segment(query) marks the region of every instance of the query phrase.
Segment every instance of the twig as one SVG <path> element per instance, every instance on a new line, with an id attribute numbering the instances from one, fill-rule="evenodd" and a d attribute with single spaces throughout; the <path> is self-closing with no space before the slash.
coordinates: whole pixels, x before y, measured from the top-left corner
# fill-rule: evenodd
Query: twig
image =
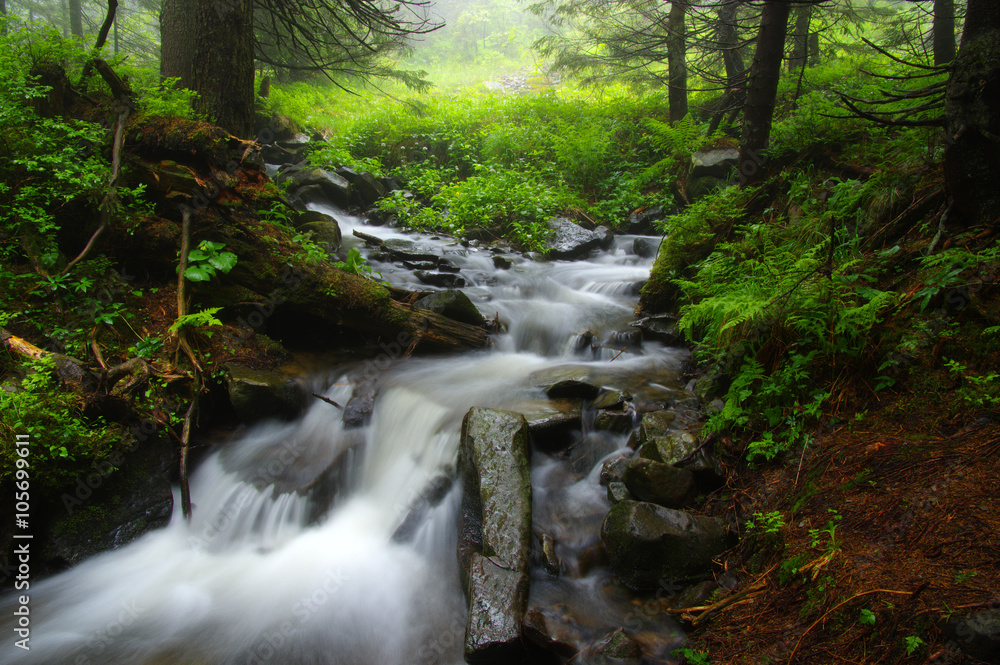
<path id="1" fill-rule="evenodd" d="M 317 398 L 331 405 L 340 409 L 343 409 L 344 407 L 335 401 L 313 391 L 312 395 Z"/>
<path id="2" fill-rule="evenodd" d="M 188 475 L 188 458 L 192 420 L 198 405 L 199 390 L 196 385 L 193 391 L 192 400 L 185 417 L 182 430 L 179 466 L 179 478 L 183 516 L 190 523 L 192 513 Z"/>
<path id="3" fill-rule="evenodd" d="M 627 346 L 620 350 L 618 354 L 612 358 L 609 362 L 612 362 L 622 355 L 628 348 L 628 346 Z"/>
<path id="4" fill-rule="evenodd" d="M 805 630 L 796 643 L 790 654 L 787 662 L 791 664 L 795 654 L 803 639 L 813 628 L 824 620 L 832 613 L 844 605 L 860 597 L 876 593 L 885 593 L 901 595 L 913 595 L 913 592 L 882 589 L 874 589 L 856 594 L 838 604 L 826 612 Z"/>

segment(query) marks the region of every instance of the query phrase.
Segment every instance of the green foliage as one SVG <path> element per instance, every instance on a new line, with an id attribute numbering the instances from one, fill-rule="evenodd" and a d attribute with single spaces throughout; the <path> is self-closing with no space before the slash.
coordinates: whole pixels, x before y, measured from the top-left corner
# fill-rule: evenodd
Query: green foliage
<path id="1" fill-rule="evenodd" d="M 359 251 L 355 246 L 349 250 L 346 262 L 342 261 L 335 263 L 335 267 L 351 274 L 361 276 L 370 279 L 374 279 L 373 275 L 377 275 L 380 281 L 384 278 L 381 273 L 373 270 L 371 266 L 367 265 L 366 261 Z"/>
<path id="2" fill-rule="evenodd" d="M 671 656 L 678 658 L 683 658 L 685 663 L 688 665 L 711 665 L 711 661 L 708 655 L 702 652 L 696 651 L 689 648 L 682 648 L 671 651 Z"/>
<path id="3" fill-rule="evenodd" d="M 923 639 L 918 636 L 912 635 L 908 635 L 903 638 L 903 644 L 906 655 L 911 656 L 918 652 L 926 643 Z"/>
<path id="4" fill-rule="evenodd" d="M 197 249 L 188 252 L 188 265 L 183 275 L 189 280 L 195 282 L 210 281 L 218 272 L 227 273 L 237 264 L 237 256 L 230 252 L 223 252 L 225 244 L 205 240 L 200 243 Z"/>
<path id="5" fill-rule="evenodd" d="M 874 626 L 876 623 L 876 615 L 870 610 L 866 608 L 860 610 L 858 621 L 861 625 Z"/>
<path id="6" fill-rule="evenodd" d="M 840 549 L 841 543 L 837 540 L 836 533 L 837 526 L 842 517 L 836 509 L 827 509 L 830 517 L 826 525 L 821 528 L 810 529 L 811 546 L 815 549 L 822 549 L 825 556 L 831 556 Z"/>
<path id="7" fill-rule="evenodd" d="M 222 322 L 214 315 L 223 308 L 215 306 L 196 313 L 188 314 L 177 318 L 168 329 L 169 332 L 175 332 L 185 327 L 192 328 L 207 326 L 221 326 Z"/>
<path id="8" fill-rule="evenodd" d="M 746 528 L 749 533 L 759 534 L 765 536 L 776 535 L 784 528 L 785 524 L 783 517 L 780 511 L 772 511 L 767 513 L 755 512 L 752 518 L 746 522 Z"/>
<path id="9" fill-rule="evenodd" d="M 920 259 L 921 273 L 925 286 L 916 294 L 920 299 L 920 310 L 926 310 L 934 298 L 944 291 L 970 287 L 986 282 L 993 281 L 997 264 L 1000 260 L 1000 246 L 995 245 L 974 254 L 966 248 L 956 247 L 950 248 Z"/>
<path id="10" fill-rule="evenodd" d="M 970 372 L 967 367 L 952 359 L 945 359 L 945 365 L 948 370 L 961 383 L 956 391 L 962 401 L 966 406 L 974 408 L 993 407 L 1000 405 L 1000 373 L 994 372 L 984 375 L 977 375 Z"/>

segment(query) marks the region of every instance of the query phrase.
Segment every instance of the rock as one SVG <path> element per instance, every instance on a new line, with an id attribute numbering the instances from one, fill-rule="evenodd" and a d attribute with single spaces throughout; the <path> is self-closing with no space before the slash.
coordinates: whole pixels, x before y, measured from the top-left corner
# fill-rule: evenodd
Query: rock
<path id="1" fill-rule="evenodd" d="M 446 258 L 441 258 L 438 262 L 437 268 L 442 272 L 447 272 L 456 273 L 460 272 L 460 267 L 456 265 L 450 260 Z"/>
<path id="2" fill-rule="evenodd" d="M 577 399 L 544 399 L 533 405 L 527 405 L 527 408 L 517 407 L 528 422 L 532 447 L 547 453 L 559 452 L 573 445 L 576 435 L 582 426 L 581 401 Z"/>
<path id="3" fill-rule="evenodd" d="M 374 177 L 371 173 L 365 172 L 358 173 L 352 169 L 345 167 L 341 167 L 337 169 L 337 173 L 352 185 L 355 202 L 361 205 L 370 205 L 387 194 L 387 190 L 385 186 Z"/>
<path id="4" fill-rule="evenodd" d="M 441 474 L 432 479 L 421 491 L 417 498 L 410 507 L 409 511 L 401 524 L 397 527 L 392 536 L 392 541 L 398 543 L 404 543 L 412 541 L 418 530 L 426 521 L 431 509 L 439 505 L 447 495 L 453 484 L 452 476 L 448 474 Z"/>
<path id="5" fill-rule="evenodd" d="M 596 645 L 596 654 L 610 658 L 619 659 L 636 659 L 641 658 L 642 654 L 641 650 L 638 644 L 627 635 L 623 629 L 619 629 L 606 636 Z"/>
<path id="6" fill-rule="evenodd" d="M 279 371 L 273 370 L 255 370 L 238 363 L 230 362 L 225 365 L 226 381 L 230 401 L 238 417 L 245 422 L 251 422 L 265 417 L 278 416 L 290 419 L 295 417 L 304 409 L 306 402 L 305 393 L 301 385 L 294 379 Z"/>
<path id="7" fill-rule="evenodd" d="M 631 324 L 639 329 L 646 338 L 658 341 L 673 346 L 683 345 L 685 341 L 683 334 L 678 325 L 676 315 L 660 314 L 637 320 Z"/>
<path id="8" fill-rule="evenodd" d="M 623 481 L 630 492 L 642 501 L 646 501 L 670 508 L 680 508 L 690 497 L 694 487 L 694 477 L 690 471 L 644 458 L 632 459 L 626 466 L 623 475 Z"/>
<path id="9" fill-rule="evenodd" d="M 723 148 L 693 153 L 691 160 L 691 165 L 688 178 L 694 178 L 711 177 L 726 180 L 737 168 L 739 164 L 739 151 L 734 148 Z"/>
<path id="10" fill-rule="evenodd" d="M 549 227 L 553 232 L 552 237 L 546 244 L 546 253 L 550 258 L 560 260 L 571 260 L 580 258 L 599 246 L 606 240 L 606 236 L 586 229 L 566 218 L 557 218 L 549 223 Z"/>
<path id="11" fill-rule="evenodd" d="M 528 567 L 531 550 L 531 488 L 529 468 L 528 426 L 524 417 L 517 413 L 474 407 L 464 417 L 459 454 L 459 467 L 463 484 L 459 554 L 469 607 L 469 617 L 466 630 L 465 655 L 467 662 L 515 662 L 522 652 L 521 626 L 526 608 L 528 591 Z"/>
<path id="12" fill-rule="evenodd" d="M 654 207 L 632 213 L 625 229 L 627 233 L 637 235 L 650 235 L 656 232 L 653 222 L 665 219 L 664 211 L 658 207 Z"/>
<path id="13" fill-rule="evenodd" d="M 466 283 L 465 279 L 459 275 L 451 273 L 430 272 L 425 270 L 418 270 L 413 273 L 422 283 L 433 286 L 450 289 L 464 287 Z"/>
<path id="14" fill-rule="evenodd" d="M 600 485 L 607 485 L 612 482 L 621 481 L 626 467 L 628 463 L 632 458 L 632 454 L 628 452 L 622 452 L 606 460 L 602 465 L 599 479 Z"/>
<path id="15" fill-rule="evenodd" d="M 175 449 L 168 437 L 155 435 L 135 443 L 131 451 L 126 453 L 115 451 L 106 461 L 94 463 L 92 472 L 82 474 L 74 486 L 66 490 L 51 509 L 48 544 L 43 551 L 45 559 L 59 567 L 76 564 L 95 554 L 124 546 L 147 532 L 169 524 L 173 506 L 171 479 L 177 467 Z"/>
<path id="16" fill-rule="evenodd" d="M 356 385 L 350 399 L 344 407 L 342 420 L 346 429 L 361 427 L 368 423 L 373 412 L 375 399 L 378 391 L 378 387 L 375 381 L 365 381 Z"/>
<path id="17" fill-rule="evenodd" d="M 291 195 L 289 200 L 293 207 L 300 212 L 307 211 L 307 204 L 321 204 L 326 205 L 330 202 L 327 195 L 321 186 L 317 185 L 309 185 L 298 189 Z"/>
<path id="18" fill-rule="evenodd" d="M 548 398 L 571 398 L 594 399 L 601 393 L 601 387 L 576 379 L 565 379 L 557 382 L 547 387 L 545 391 Z"/>
<path id="19" fill-rule="evenodd" d="M 632 414 L 626 412 L 600 411 L 595 418 L 593 426 L 595 430 L 610 432 L 614 432 L 623 434 L 629 432 L 634 426 L 634 418 Z"/>
<path id="20" fill-rule="evenodd" d="M 632 396 L 629 392 L 621 390 L 609 389 L 611 390 L 604 390 L 595 398 L 591 404 L 591 408 L 596 409 L 621 410 L 626 404 L 631 402 Z"/>
<path id="21" fill-rule="evenodd" d="M 726 188 L 731 185 L 726 180 L 710 176 L 689 178 L 687 182 L 686 192 L 689 200 L 696 201 L 710 194 Z"/>
<path id="22" fill-rule="evenodd" d="M 698 448 L 697 439 L 689 433 L 685 432 L 680 434 L 672 434 L 650 437 L 640 448 L 639 453 L 641 457 L 665 464 L 673 465 L 685 458 Z"/>
<path id="23" fill-rule="evenodd" d="M 614 232 L 602 225 L 597 227 L 593 231 L 594 235 L 598 238 L 598 246 L 601 248 L 606 250 L 611 248 L 614 243 Z"/>
<path id="24" fill-rule="evenodd" d="M 545 608 L 533 608 L 526 613 L 524 624 L 525 636 L 533 643 L 548 651 L 559 655 L 565 658 L 570 658 L 579 652 L 585 639 L 581 632 L 560 616 L 553 616 L 554 608 Z"/>
<path id="25" fill-rule="evenodd" d="M 432 270 L 438 267 L 438 263 L 434 261 L 404 261 L 402 263 L 405 268 L 416 271 L 417 270 L 425 271 Z"/>
<path id="26" fill-rule="evenodd" d="M 340 247 L 342 239 L 341 231 L 338 224 L 334 221 L 317 221 L 305 223 L 297 229 L 302 232 L 311 232 L 313 241 L 326 251 L 327 255 L 332 258 Z"/>
<path id="27" fill-rule="evenodd" d="M 642 415 L 639 432 L 639 446 L 653 438 L 667 435 L 670 431 L 670 427 L 677 416 L 674 412 L 666 410 L 647 412 Z"/>
<path id="28" fill-rule="evenodd" d="M 1000 664 L 1000 609 L 992 608 L 961 616 L 952 616 L 947 622 L 945 628 L 946 635 L 956 642 L 961 650 L 973 658 L 995 665 Z"/>
<path id="29" fill-rule="evenodd" d="M 472 325 L 483 325 L 484 318 L 475 305 L 464 292 L 456 290 L 446 290 L 423 297 L 414 303 L 415 308 L 433 311 L 455 320 Z"/>
<path id="30" fill-rule="evenodd" d="M 716 413 L 720 413 L 725 407 L 725 402 L 721 399 L 715 398 L 717 399 L 712 400 L 709 404 L 705 405 L 704 412 L 708 415 L 712 415 Z"/>
<path id="31" fill-rule="evenodd" d="M 336 223 L 336 219 L 328 214 L 315 210 L 306 210 L 306 211 L 299 213 L 292 222 L 293 227 L 297 229 L 303 225 L 313 222 L 331 222 Z"/>
<path id="32" fill-rule="evenodd" d="M 492 260 L 495 268 L 499 269 L 506 270 L 511 268 L 513 264 L 511 258 L 503 255 L 495 255 Z"/>
<path id="33" fill-rule="evenodd" d="M 614 481 L 607 484 L 607 498 L 609 502 L 613 504 L 627 500 L 636 500 L 636 497 L 629 492 L 626 485 L 622 482 L 618 481 Z"/>
<path id="34" fill-rule="evenodd" d="M 278 184 L 287 184 L 292 191 L 312 185 L 318 185 L 329 201 L 341 207 L 345 207 L 349 205 L 351 197 L 351 184 L 341 176 L 317 167 L 308 167 L 298 168 L 294 167 L 280 172 L 275 179 Z M 297 197 L 302 198 L 297 191 Z"/>
<path id="35" fill-rule="evenodd" d="M 382 250 L 388 253 L 394 260 L 403 261 L 431 261 L 437 264 L 439 257 L 431 250 L 421 246 L 414 241 L 402 238 L 390 238 L 381 242 L 381 246 Z"/>
<path id="36" fill-rule="evenodd" d="M 651 258 L 655 257 L 658 251 L 660 240 L 653 238 L 640 236 L 634 239 L 632 249 L 635 254 L 644 258 Z"/>
<path id="37" fill-rule="evenodd" d="M 713 580 L 706 580 L 686 588 L 672 600 L 671 605 L 676 608 L 684 608 L 697 607 L 705 604 L 715 591 L 719 589 L 719 585 Z"/>
<path id="38" fill-rule="evenodd" d="M 541 537 L 541 552 L 543 561 L 543 565 L 546 571 L 553 575 L 558 575 L 560 571 L 560 564 L 558 556 L 556 552 L 555 542 L 551 535 L 543 533 Z"/>
<path id="39" fill-rule="evenodd" d="M 631 589 L 653 589 L 660 585 L 694 578 L 710 570 L 713 559 L 726 549 L 726 532 L 721 521 L 715 518 L 694 515 L 649 503 L 625 500 L 615 504 L 603 522 L 601 534 L 613 571 Z"/>

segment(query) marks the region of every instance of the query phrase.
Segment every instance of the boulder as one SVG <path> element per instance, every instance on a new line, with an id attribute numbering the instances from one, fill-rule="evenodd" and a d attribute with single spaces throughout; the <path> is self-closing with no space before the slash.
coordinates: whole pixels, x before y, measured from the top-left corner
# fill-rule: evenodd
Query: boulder
<path id="1" fill-rule="evenodd" d="M 993 665 L 1000 665 L 1000 609 L 992 608 L 979 611 L 971 614 L 959 616 L 952 616 L 947 622 L 945 629 L 946 635 L 956 642 L 961 650 L 971 657 Z"/>
<path id="2" fill-rule="evenodd" d="M 678 320 L 675 315 L 661 314 L 639 319 L 631 324 L 639 329 L 646 338 L 662 342 L 667 345 L 683 345 L 685 341 L 684 336 L 678 325 Z"/>
<path id="3" fill-rule="evenodd" d="M 641 457 L 665 464 L 673 465 L 685 458 L 698 448 L 697 439 L 688 432 L 677 434 L 650 437 L 640 448 L 639 453 Z"/>
<path id="4" fill-rule="evenodd" d="M 432 261 L 436 265 L 439 260 L 439 256 L 430 249 L 422 246 L 414 241 L 403 238 L 390 238 L 380 242 L 382 250 L 389 254 L 395 261 Z M 362 234 L 361 238 L 367 239 Z"/>
<path id="5" fill-rule="evenodd" d="M 531 441 L 533 448 L 549 453 L 561 451 L 572 446 L 582 425 L 581 408 L 582 404 L 579 399 L 542 399 L 533 403 L 519 404 L 517 410 L 523 414 L 528 422 Z"/>
<path id="6" fill-rule="evenodd" d="M 638 644 L 622 629 L 619 629 L 606 636 L 595 646 L 595 650 L 598 655 L 613 659 L 622 659 L 637 660 L 642 657 L 642 652 Z"/>
<path id="7" fill-rule="evenodd" d="M 736 170 L 739 164 L 739 151 L 735 148 L 722 148 L 694 153 L 691 158 L 691 164 L 689 172 L 689 178 L 711 177 L 725 180 Z"/>
<path id="8" fill-rule="evenodd" d="M 341 207 L 345 207 L 349 205 L 351 197 L 351 184 L 341 176 L 317 167 L 308 167 L 293 167 L 279 172 L 276 177 L 276 183 L 281 184 L 287 184 L 289 188 L 294 191 L 297 198 L 302 198 L 301 194 L 295 190 L 314 185 L 318 186 L 330 202 Z"/>
<path id="9" fill-rule="evenodd" d="M 713 559 L 726 549 L 726 531 L 721 521 L 716 518 L 698 516 L 650 503 L 624 500 L 617 503 L 612 507 L 604 521 L 601 534 L 612 568 L 621 581 L 632 589 L 652 589 L 658 586 L 696 578 L 710 570 Z"/>
<path id="10" fill-rule="evenodd" d="M 169 523 L 173 507 L 171 479 L 177 468 L 176 451 L 169 437 L 153 435 L 142 441 L 136 441 L 129 452 L 113 452 L 108 460 L 94 464 L 92 472 L 86 472 L 57 499 L 60 505 L 50 507 L 48 543 L 43 550 L 44 561 L 57 568 L 74 565 L 95 554 L 124 546 L 151 530 L 162 527 Z"/>
<path id="11" fill-rule="evenodd" d="M 511 269 L 513 263 L 512 259 L 508 256 L 502 255 L 495 255 L 492 260 L 495 268 L 503 270 Z"/>
<path id="12" fill-rule="evenodd" d="M 365 381 L 356 385 L 352 394 L 343 411 L 342 419 L 345 429 L 357 428 L 366 425 L 370 420 L 374 407 L 375 398 L 378 391 L 378 387 L 375 381 Z"/>
<path id="13" fill-rule="evenodd" d="M 469 608 L 465 642 L 465 656 L 468 663 L 513 663 L 523 652 L 521 629 L 527 604 L 529 579 L 528 572 L 531 550 L 531 488 L 529 468 L 528 424 L 523 416 L 512 412 L 474 407 L 464 417 L 459 452 L 459 468 L 463 483 L 460 535 L 458 547 Z"/>
<path id="14" fill-rule="evenodd" d="M 660 410 L 642 414 L 639 432 L 639 445 L 641 446 L 654 437 L 666 436 L 670 431 L 670 427 L 677 416 L 674 412 L 666 410 Z"/>
<path id="15" fill-rule="evenodd" d="M 549 398 L 572 398 L 593 399 L 601 393 L 600 387 L 584 381 L 576 379 L 564 379 L 550 385 L 544 391 Z"/>
<path id="16" fill-rule="evenodd" d="M 644 258 L 652 258 L 656 256 L 660 243 L 660 239 L 648 237 L 640 236 L 634 239 L 632 249 L 634 254 Z"/>
<path id="17" fill-rule="evenodd" d="M 414 275 L 423 283 L 432 286 L 449 289 L 464 287 L 466 283 L 465 279 L 461 276 L 453 273 L 431 272 L 426 270 L 415 270 Z"/>
<path id="18" fill-rule="evenodd" d="M 432 509 L 438 506 L 448 494 L 453 484 L 452 475 L 443 473 L 433 478 L 423 489 L 411 505 L 402 523 L 397 527 L 392 536 L 392 541 L 398 543 L 411 542 L 420 528 L 427 520 Z"/>
<path id="19" fill-rule="evenodd" d="M 312 233 L 312 240 L 324 250 L 329 257 L 333 258 L 341 247 L 342 235 L 339 226 L 335 221 L 315 221 L 303 224 L 297 228 L 299 231 L 305 233 Z"/>
<path id="20" fill-rule="evenodd" d="M 613 504 L 627 500 L 636 500 L 636 497 L 629 492 L 626 485 L 622 482 L 618 481 L 614 481 L 607 484 L 607 498 L 609 502 Z"/>
<path id="21" fill-rule="evenodd" d="M 612 482 L 621 481 L 626 467 L 628 463 L 632 458 L 632 453 L 628 452 L 622 452 L 616 454 L 605 461 L 602 465 L 599 477 L 599 483 L 602 485 L 607 485 Z"/>
<path id="22" fill-rule="evenodd" d="M 360 173 L 346 167 L 339 167 L 336 173 L 350 183 L 352 187 L 355 202 L 361 205 L 370 205 L 387 194 L 387 190 L 384 184 L 377 180 L 371 173 L 365 172 Z"/>
<path id="23" fill-rule="evenodd" d="M 552 232 L 552 236 L 546 244 L 545 252 L 552 259 L 572 260 L 580 258 L 597 248 L 601 246 L 602 242 L 606 242 L 606 234 L 588 230 L 566 218 L 557 218 L 549 223 L 549 227 Z"/>
<path id="24" fill-rule="evenodd" d="M 297 229 L 303 225 L 313 222 L 332 222 L 336 223 L 336 219 L 330 215 L 317 210 L 306 210 L 306 211 L 299 213 L 292 222 L 293 227 Z"/>
<path id="25" fill-rule="evenodd" d="M 634 418 L 632 413 L 611 411 L 606 410 L 598 412 L 595 418 L 593 426 L 595 430 L 610 432 L 614 432 L 623 434 L 629 432 L 634 426 Z"/>
<path id="26" fill-rule="evenodd" d="M 591 404 L 591 408 L 599 410 L 605 409 L 614 410 L 620 410 L 624 408 L 626 404 L 632 402 L 632 395 L 626 391 L 614 389 L 606 389 L 596 396 Z"/>
<path id="27" fill-rule="evenodd" d="M 654 222 L 665 219 L 665 214 L 662 208 L 657 207 L 640 210 L 632 213 L 627 224 L 625 226 L 625 231 L 630 234 L 639 235 L 650 235 L 655 234 L 656 230 L 654 226 Z"/>
<path id="28" fill-rule="evenodd" d="M 301 385 L 294 379 L 279 371 L 252 369 L 238 363 L 233 362 L 225 364 L 226 382 L 230 401 L 238 417 L 245 422 L 251 422 L 265 417 L 276 416 L 287 418 L 294 418 L 304 409 L 306 402 L 305 393 Z"/>
<path id="29" fill-rule="evenodd" d="M 679 508 L 690 498 L 694 487 L 694 478 L 690 471 L 645 458 L 630 460 L 623 473 L 623 481 L 630 492 L 642 501 L 646 501 L 670 508 Z"/>
<path id="30" fill-rule="evenodd" d="M 455 320 L 472 325 L 483 325 L 484 318 L 475 305 L 464 292 L 456 290 L 446 290 L 423 297 L 414 303 L 415 308 L 433 311 Z"/>
<path id="31" fill-rule="evenodd" d="M 593 232 L 598 239 L 598 246 L 601 248 L 606 250 L 611 248 L 614 243 L 614 232 L 602 225 L 595 228 Z"/>
<path id="32" fill-rule="evenodd" d="M 298 189 L 290 196 L 289 201 L 295 209 L 301 212 L 306 211 L 309 204 L 319 204 L 326 205 L 329 203 L 329 199 L 323 188 L 318 185 L 308 185 Z"/>

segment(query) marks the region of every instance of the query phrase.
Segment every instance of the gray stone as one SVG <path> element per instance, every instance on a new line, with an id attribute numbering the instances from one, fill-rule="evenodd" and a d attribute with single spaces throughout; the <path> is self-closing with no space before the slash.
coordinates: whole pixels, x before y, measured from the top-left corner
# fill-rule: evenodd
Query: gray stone
<path id="1" fill-rule="evenodd" d="M 505 270 L 512 268 L 513 263 L 510 257 L 502 255 L 495 255 L 492 260 L 495 268 Z"/>
<path id="2" fill-rule="evenodd" d="M 609 411 L 600 411 L 595 418 L 594 425 L 595 430 L 619 433 L 623 434 L 629 432 L 634 426 L 634 421 L 632 413 Z"/>
<path id="3" fill-rule="evenodd" d="M 655 207 L 642 210 L 632 213 L 626 227 L 626 231 L 630 234 L 641 235 L 649 235 L 655 233 L 654 222 L 662 220 L 666 217 L 662 208 Z"/>
<path id="4" fill-rule="evenodd" d="M 230 401 L 238 417 L 245 422 L 251 422 L 265 417 L 280 416 L 287 418 L 294 418 L 304 409 L 306 401 L 303 388 L 295 379 L 277 370 L 258 370 L 249 368 L 241 364 L 232 362 L 225 365 L 227 387 Z"/>
<path id="5" fill-rule="evenodd" d="M 607 485 L 612 482 L 621 482 L 626 467 L 628 463 L 632 458 L 632 453 L 628 452 L 621 452 L 606 460 L 602 465 L 599 479 L 600 485 Z"/>
<path id="6" fill-rule="evenodd" d="M 410 261 L 432 261 L 436 264 L 439 260 L 438 255 L 434 253 L 431 249 L 421 246 L 414 241 L 402 238 L 390 238 L 381 242 L 381 248 L 391 256 L 395 260 L 401 261 L 405 260 Z"/>
<path id="7" fill-rule="evenodd" d="M 336 222 L 335 218 L 325 213 L 315 210 L 306 210 L 306 211 L 299 213 L 292 222 L 293 227 L 298 228 L 305 224 L 312 222 Z"/>
<path id="8" fill-rule="evenodd" d="M 356 385 L 350 399 L 345 406 L 343 413 L 342 420 L 346 429 L 356 428 L 366 425 L 370 420 L 378 390 L 377 384 L 373 381 L 365 381 Z"/>
<path id="9" fill-rule="evenodd" d="M 669 434 L 662 436 L 655 436 L 648 439 L 640 448 L 639 453 L 641 457 L 665 464 L 673 465 L 685 458 L 698 448 L 697 439 L 688 432 L 677 434 Z"/>
<path id="10" fill-rule="evenodd" d="M 632 400 L 632 395 L 627 391 L 611 389 L 612 390 L 604 390 L 595 398 L 591 404 L 591 408 L 596 409 L 600 409 L 621 410 L 626 404 Z"/>
<path id="11" fill-rule="evenodd" d="M 306 223 L 301 225 L 298 230 L 304 233 L 312 232 L 312 240 L 324 250 L 330 258 L 334 257 L 341 244 L 342 238 L 341 231 L 338 224 L 334 221 L 316 221 Z"/>
<path id="12" fill-rule="evenodd" d="M 735 148 L 723 148 L 693 153 L 691 159 L 691 167 L 689 173 L 689 178 L 696 178 L 709 177 L 725 179 L 736 170 L 739 164 L 739 151 Z"/>
<path id="13" fill-rule="evenodd" d="M 552 231 L 552 237 L 546 244 L 546 253 L 550 258 L 555 259 L 571 260 L 580 258 L 597 248 L 605 241 L 605 236 L 586 229 L 566 218 L 557 218 L 549 223 L 549 227 Z"/>
<path id="14" fill-rule="evenodd" d="M 632 249 L 635 254 L 644 258 L 652 258 L 656 256 L 660 243 L 660 239 L 641 236 L 634 239 Z"/>
<path id="15" fill-rule="evenodd" d="M 598 246 L 601 248 L 606 250 L 611 248 L 614 243 L 614 233 L 606 227 L 602 225 L 595 228 L 593 232 L 598 239 Z"/>
<path id="16" fill-rule="evenodd" d="M 309 186 L 315 185 L 320 188 L 330 202 L 342 207 L 349 205 L 351 197 L 351 184 L 341 176 L 317 167 L 293 168 L 279 172 L 275 180 L 279 184 L 287 184 L 292 191 Z M 296 196 L 301 197 L 297 191 Z"/>
<path id="17" fill-rule="evenodd" d="M 337 173 L 352 185 L 355 201 L 362 205 L 370 205 L 387 194 L 387 190 L 385 186 L 374 177 L 371 173 L 365 172 L 358 173 L 352 169 L 345 167 L 337 168 Z"/>
<path id="18" fill-rule="evenodd" d="M 456 290 L 446 290 L 423 297 L 414 303 L 415 308 L 432 311 L 457 321 L 477 326 L 483 325 L 484 318 L 475 305 L 464 292 Z"/>
<path id="19" fill-rule="evenodd" d="M 630 492 L 642 501 L 646 501 L 670 508 L 679 508 L 691 497 L 694 487 L 694 477 L 690 471 L 645 458 L 632 459 L 627 465 L 623 474 L 623 481 Z"/>
<path id="20" fill-rule="evenodd" d="M 545 391 L 548 398 L 572 398 L 593 399 L 602 392 L 600 387 L 584 381 L 576 379 L 565 379 L 557 382 L 547 387 Z"/>
<path id="21" fill-rule="evenodd" d="M 641 658 L 642 654 L 640 647 L 632 638 L 627 635 L 623 629 L 619 629 L 606 636 L 596 645 L 596 653 L 609 658 L 618 659 L 637 659 Z"/>
<path id="22" fill-rule="evenodd" d="M 696 578 L 710 570 L 713 559 L 726 549 L 726 532 L 721 521 L 715 518 L 694 515 L 649 503 L 625 500 L 615 504 L 603 522 L 601 535 L 613 570 L 623 583 L 634 589 L 653 589 L 660 585 Z"/>
<path id="23" fill-rule="evenodd" d="M 952 616 L 948 621 L 945 627 L 945 634 L 956 642 L 961 650 L 970 656 L 993 665 L 1000 665 L 1000 609 L 993 608 L 982 610 L 965 616 Z"/>
<path id="24" fill-rule="evenodd" d="M 466 282 L 462 276 L 451 273 L 432 272 L 424 270 L 415 270 L 414 275 L 423 283 L 432 286 L 450 289 L 457 288 L 465 286 Z"/>
<path id="25" fill-rule="evenodd" d="M 675 412 L 664 410 L 645 413 L 642 415 L 639 432 L 639 446 L 653 438 L 667 435 L 670 431 L 670 427 L 676 417 Z"/>
<path id="26" fill-rule="evenodd" d="M 463 483 L 459 554 L 470 612 L 466 630 L 465 655 L 469 663 L 512 662 L 522 651 L 521 628 L 527 602 L 529 561 L 531 550 L 531 487 L 529 469 L 528 425 L 524 417 L 517 413 L 474 407 L 464 417 L 459 453 L 459 467 Z"/>
<path id="27" fill-rule="evenodd" d="M 612 504 L 627 500 L 636 500 L 636 497 L 629 492 L 626 485 L 622 482 L 618 481 L 614 481 L 607 484 L 607 499 Z"/>
<path id="28" fill-rule="evenodd" d="M 677 323 L 677 316 L 668 314 L 662 314 L 643 318 L 636 321 L 631 324 L 639 329 L 646 338 L 662 342 L 667 345 L 677 346 L 685 343 L 684 336 Z"/>

